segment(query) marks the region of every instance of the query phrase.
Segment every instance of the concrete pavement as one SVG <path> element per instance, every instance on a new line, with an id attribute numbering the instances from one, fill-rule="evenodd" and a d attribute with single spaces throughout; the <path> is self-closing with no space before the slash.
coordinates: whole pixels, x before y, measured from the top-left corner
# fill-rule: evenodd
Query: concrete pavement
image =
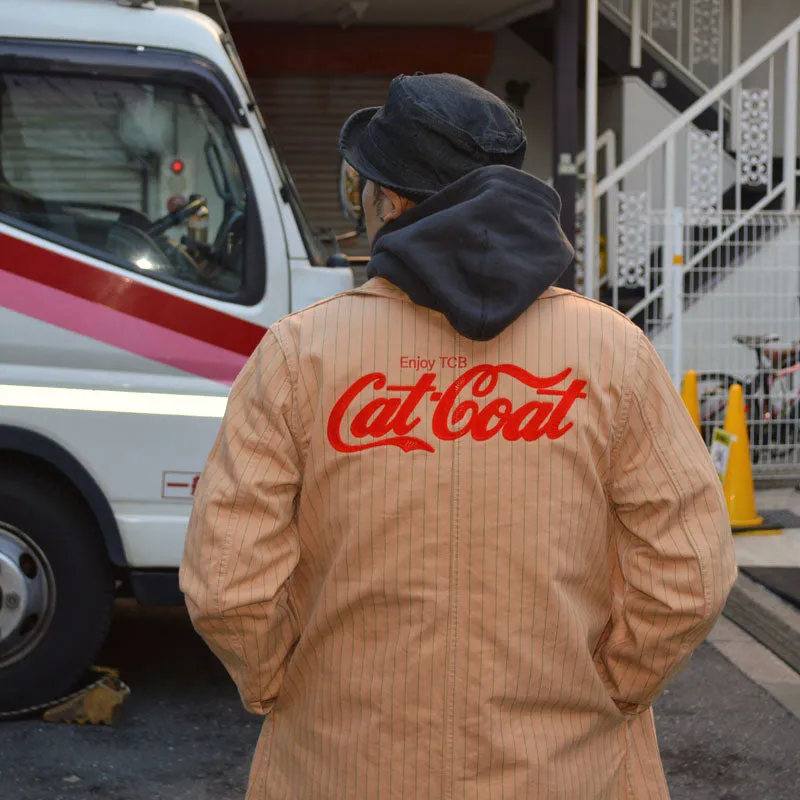
<path id="1" fill-rule="evenodd" d="M 102 663 L 118 666 L 133 690 L 119 727 L 107 728 L 49 725 L 33 721 L 0 724 L 0 799 L 11 800 L 242 800 L 251 753 L 261 722 L 241 710 L 236 692 L 221 667 L 195 636 L 182 609 L 140 609 L 120 603 Z M 736 645 L 737 631 L 724 623 L 714 636 L 730 645 L 725 655 L 712 644 L 704 644 L 656 706 L 657 725 L 673 800 L 796 800 L 800 795 L 800 720 L 728 658 L 740 655 L 743 640 L 755 670 L 769 669 L 769 654 L 747 636 Z"/>
<path id="2" fill-rule="evenodd" d="M 795 800 L 800 796 L 800 766 L 797 755 L 800 750 L 800 720 L 735 666 L 711 644 L 704 644 L 698 649 L 689 665 L 667 689 L 656 707 L 656 726 L 672 800 Z"/>
<path id="3" fill-rule="evenodd" d="M 736 537 L 737 564 L 741 567 L 800 568 L 800 529 L 788 529 L 776 536 L 756 536 L 745 535 Z M 800 515 L 800 494 L 793 486 L 788 488 L 759 490 L 756 494 L 756 501 L 759 512 L 775 510 L 788 510 Z"/>

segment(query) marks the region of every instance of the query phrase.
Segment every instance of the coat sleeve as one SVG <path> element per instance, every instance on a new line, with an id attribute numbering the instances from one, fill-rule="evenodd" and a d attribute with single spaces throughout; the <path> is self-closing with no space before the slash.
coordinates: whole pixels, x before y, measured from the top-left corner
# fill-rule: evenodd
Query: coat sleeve
<path id="1" fill-rule="evenodd" d="M 735 555 L 731 529 L 720 482 L 706 448 L 660 360 L 649 341 L 642 334 L 625 410 L 625 418 L 612 452 L 612 474 L 608 491 L 613 518 L 612 616 L 595 654 L 596 665 L 615 702 L 624 713 L 638 713 L 647 708 L 686 662 L 694 649 L 704 640 L 720 614 L 736 577 Z"/>
<path id="2" fill-rule="evenodd" d="M 278 694 L 287 664 L 300 633 L 290 589 L 291 577 L 299 559 L 300 549 L 294 517 L 295 501 L 301 481 L 301 466 L 292 424 L 292 382 L 284 353 L 276 337 L 270 331 L 263 340 L 233 386 L 221 429 L 198 486 L 181 569 L 181 587 L 195 628 L 226 667 L 237 686 L 246 709 L 258 713 L 268 713 Z"/>

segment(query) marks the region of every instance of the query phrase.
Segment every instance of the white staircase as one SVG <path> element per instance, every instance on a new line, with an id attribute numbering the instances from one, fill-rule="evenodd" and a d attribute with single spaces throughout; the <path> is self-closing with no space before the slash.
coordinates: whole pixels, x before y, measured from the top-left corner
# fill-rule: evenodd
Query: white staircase
<path id="1" fill-rule="evenodd" d="M 797 204 L 798 105 L 800 17 L 732 71 L 637 152 L 598 181 L 594 198 L 585 201 L 586 229 L 597 233 L 594 245 L 581 255 L 588 293 L 603 297 L 642 325 L 649 334 L 664 339 L 669 328 L 671 348 L 667 361 L 677 380 L 684 365 L 682 315 L 701 295 L 712 291 L 753 252 L 756 237 L 766 243 L 773 235 L 764 215 L 782 209 L 785 214 L 794 214 Z M 652 46 L 661 11 L 669 6 L 680 19 L 680 8 L 705 6 L 700 0 L 641 0 L 608 0 L 631 25 L 638 20 L 625 14 L 647 12 L 640 33 L 646 46 Z M 691 74 L 698 61 L 680 40 L 683 22 L 677 21 L 675 61 L 682 55 L 684 71 Z"/>

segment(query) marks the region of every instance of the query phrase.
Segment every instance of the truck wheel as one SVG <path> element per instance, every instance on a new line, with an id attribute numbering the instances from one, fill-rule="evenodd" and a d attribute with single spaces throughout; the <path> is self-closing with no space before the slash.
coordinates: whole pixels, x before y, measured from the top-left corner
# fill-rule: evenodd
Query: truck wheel
<path id="1" fill-rule="evenodd" d="M 0 711 L 14 711 L 56 699 L 71 691 L 82 677 L 103 643 L 109 627 L 114 597 L 114 583 L 110 564 L 94 518 L 67 485 L 46 471 L 13 469 L 5 465 L 0 471 Z"/>

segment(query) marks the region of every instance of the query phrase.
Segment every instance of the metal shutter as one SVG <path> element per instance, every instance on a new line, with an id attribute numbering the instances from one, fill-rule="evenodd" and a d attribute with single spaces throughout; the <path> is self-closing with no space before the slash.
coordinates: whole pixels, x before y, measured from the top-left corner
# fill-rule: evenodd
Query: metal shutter
<path id="1" fill-rule="evenodd" d="M 341 127 L 351 113 L 363 107 L 383 105 L 391 78 L 382 76 L 283 76 L 256 78 L 251 82 L 262 112 L 293 177 L 312 224 L 319 228 L 333 228 L 338 235 L 352 229 L 352 224 L 343 218 L 339 204 L 338 181 L 340 163 L 337 145 Z M 347 254 L 362 255 L 367 253 L 366 237 L 361 237 L 356 244 L 345 245 L 343 249 Z"/>
<path id="2" fill-rule="evenodd" d="M 118 130 L 120 106 L 118 86 L 108 87 L 103 82 L 74 81 L 63 78 L 50 79 L 39 76 L 5 76 L 0 113 L 0 177 L 13 187 L 52 201 L 80 201 L 113 204 L 144 211 L 143 206 L 145 164 L 137 162 L 121 145 Z"/>

